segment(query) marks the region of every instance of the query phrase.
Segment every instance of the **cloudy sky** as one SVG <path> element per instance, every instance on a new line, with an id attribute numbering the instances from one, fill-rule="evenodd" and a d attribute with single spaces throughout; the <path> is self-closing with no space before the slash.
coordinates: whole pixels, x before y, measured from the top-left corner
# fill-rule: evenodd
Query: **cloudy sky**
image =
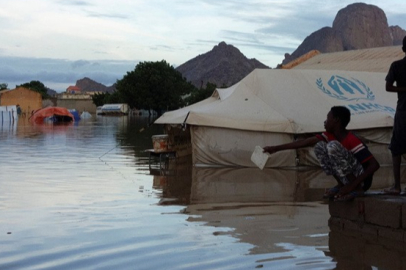
<path id="1" fill-rule="evenodd" d="M 207 52 L 222 41 L 235 46 L 248 58 L 255 58 L 268 66 L 273 67 L 282 62 L 285 53 L 292 53 L 309 34 L 325 26 L 331 26 L 337 12 L 355 1 L 317 0 L 180 0 L 51 0 L 0 0 L 0 83 L 7 83 L 10 89 L 17 84 L 38 80 L 58 92 L 64 91 L 69 85 L 74 85 L 79 78 L 87 77 L 109 86 L 135 68 L 136 64 L 141 61 L 156 61 L 165 60 L 175 67 L 199 55 Z M 406 0 L 395 1 L 362 1 L 380 7 L 386 14 L 389 25 L 398 25 L 406 30 Z"/>

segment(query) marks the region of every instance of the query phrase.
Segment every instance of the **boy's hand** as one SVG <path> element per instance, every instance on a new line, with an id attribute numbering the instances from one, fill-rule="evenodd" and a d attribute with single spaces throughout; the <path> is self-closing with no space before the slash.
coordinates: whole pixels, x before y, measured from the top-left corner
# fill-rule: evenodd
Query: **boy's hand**
<path id="1" fill-rule="evenodd" d="M 346 177 L 349 182 L 341 188 L 338 194 L 340 196 L 345 195 L 351 192 L 356 189 L 358 184 L 357 183 L 356 178 L 357 180 L 356 176 L 351 173 L 351 174 L 346 175 Z"/>
<path id="2" fill-rule="evenodd" d="M 272 154 L 276 152 L 277 152 L 277 150 L 275 146 L 267 146 L 263 148 L 263 153 L 267 153 Z"/>
<path id="3" fill-rule="evenodd" d="M 356 188 L 358 187 L 354 186 L 354 182 L 351 182 L 347 184 L 341 187 L 341 188 L 337 195 L 339 197 L 347 194 L 355 190 L 356 190 Z"/>
<path id="4" fill-rule="evenodd" d="M 350 184 L 346 184 L 348 185 L 345 185 L 342 187 L 341 188 L 337 195 L 339 197 L 347 194 L 354 190 L 354 189 Z"/>

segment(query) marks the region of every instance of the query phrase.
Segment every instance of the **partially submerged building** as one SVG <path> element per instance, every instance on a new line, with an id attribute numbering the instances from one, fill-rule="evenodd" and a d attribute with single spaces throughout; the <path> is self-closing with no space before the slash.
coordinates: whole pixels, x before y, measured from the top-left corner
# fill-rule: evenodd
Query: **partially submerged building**
<path id="1" fill-rule="evenodd" d="M 10 90 L 4 90 L 0 91 L 0 106 L 20 105 L 21 110 L 22 115 L 30 115 L 34 111 L 38 109 L 42 108 L 42 98 L 41 94 L 37 92 L 24 87 L 20 87 Z"/>
<path id="2" fill-rule="evenodd" d="M 78 92 L 76 93 L 62 93 L 58 95 L 57 100 L 57 106 L 62 107 L 64 107 L 70 109 L 75 109 L 80 112 L 86 111 L 92 114 L 96 114 L 96 106 L 93 102 L 92 95 L 91 95 L 87 93 L 82 93 Z"/>
<path id="3" fill-rule="evenodd" d="M 124 103 L 119 103 L 121 104 L 116 103 L 118 104 L 105 104 L 99 108 L 99 112 L 97 112 L 97 114 L 102 115 L 128 115 L 129 113 L 129 108 L 128 104 Z"/>

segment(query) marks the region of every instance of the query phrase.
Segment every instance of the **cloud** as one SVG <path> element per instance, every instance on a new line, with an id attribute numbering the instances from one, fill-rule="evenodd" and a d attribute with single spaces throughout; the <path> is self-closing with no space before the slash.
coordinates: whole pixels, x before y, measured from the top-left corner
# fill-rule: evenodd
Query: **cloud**
<path id="1" fill-rule="evenodd" d="M 93 4 L 88 1 L 75 1 L 65 0 L 61 0 L 57 2 L 64 6 L 78 7 L 82 8 L 82 10 L 86 15 L 87 17 L 104 19 L 102 18 L 123 19 L 128 19 L 128 16 L 123 14 L 124 13 L 112 12 L 107 9 L 102 8 L 102 5 L 97 5 Z M 103 11 L 94 11 L 98 9 L 100 9 Z"/>
<path id="2" fill-rule="evenodd" d="M 92 6 L 92 4 L 91 4 L 87 1 L 82 1 L 78 0 L 74 1 L 68 0 L 60 0 L 57 2 L 63 5 L 76 6 Z"/>
<path id="3" fill-rule="evenodd" d="M 155 46 L 151 46 L 150 48 L 151 50 L 162 51 L 175 51 L 175 48 L 171 46 L 165 45 L 157 45 Z"/>
<path id="4" fill-rule="evenodd" d="M 59 85 L 60 89 L 53 89 L 59 92 L 63 91 L 70 85 L 74 85 L 77 80 L 88 77 L 107 86 L 114 84 L 117 80 L 122 78 L 127 72 L 133 70 L 137 62 L 133 61 L 103 60 L 94 61 L 82 60 L 78 60 L 74 61 L 62 59 L 36 58 L 8 57 L 0 57 L 0 83 L 8 83 L 11 88 L 15 84 L 21 84 L 35 80 L 43 82 L 46 86 L 55 85 Z"/>
<path id="5" fill-rule="evenodd" d="M 254 33 L 249 33 L 234 31 L 226 30 L 222 30 L 224 31 L 221 31 L 222 36 L 223 36 L 227 39 L 231 40 L 248 42 L 254 44 L 264 44 L 258 40 L 258 35 Z"/>
<path id="6" fill-rule="evenodd" d="M 73 61 L 71 65 L 73 68 L 74 69 L 88 65 L 92 64 L 91 63 L 90 61 L 84 60 L 76 60 L 78 61 Z"/>
<path id="7" fill-rule="evenodd" d="M 110 14 L 106 13 L 100 13 L 91 11 L 87 11 L 87 13 L 89 17 L 100 18 L 106 18 L 123 19 L 128 19 L 129 17 L 127 15 L 115 13 Z"/>
<path id="8" fill-rule="evenodd" d="M 140 0 L 129 1 L 125 0 L 108 1 L 88 0 L 37 0 L 33 1 L 4 1 L 0 10 L 0 34 L 5 42 L 0 44 L 0 69 L 9 72 L 0 75 L 0 82 L 7 80 L 7 74 L 12 78 L 24 79 L 23 83 L 34 78 L 39 78 L 74 84 L 76 80 L 91 74 L 105 80 L 103 84 L 110 84 L 129 70 L 133 70 L 136 63 L 140 61 L 159 61 L 163 59 L 170 63 L 181 64 L 199 55 L 207 52 L 222 41 L 235 46 L 248 58 L 255 58 L 267 65 L 274 67 L 284 59 L 284 53 L 292 53 L 308 35 L 326 26 L 331 26 L 338 11 L 354 1 L 347 0 L 338 1 L 328 0 L 293 1 L 289 0 L 253 0 L 249 1 L 237 0 L 198 0 L 194 1 L 180 0 L 167 1 L 163 0 L 146 1 Z M 381 7 L 387 15 L 389 24 L 405 28 L 404 20 L 406 7 L 406 1 L 383 1 L 374 0 L 365 2 Z M 110 60 L 99 59 L 124 59 L 115 63 Z M 6 59 L 12 56 L 20 56 L 12 61 Z M 127 59 L 136 59 L 137 61 L 124 61 Z"/>

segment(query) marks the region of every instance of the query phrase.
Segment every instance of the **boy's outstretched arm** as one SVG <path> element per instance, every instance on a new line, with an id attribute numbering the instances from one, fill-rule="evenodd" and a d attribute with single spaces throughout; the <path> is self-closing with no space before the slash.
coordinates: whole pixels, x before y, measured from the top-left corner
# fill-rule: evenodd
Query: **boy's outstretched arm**
<path id="1" fill-rule="evenodd" d="M 275 153 L 279 151 L 291 149 L 296 149 L 311 146 L 315 145 L 316 143 L 320 141 L 316 136 L 314 136 L 309 138 L 292 142 L 290 143 L 273 146 L 265 146 L 263 149 L 264 154 L 266 152 L 270 154 L 271 154 Z"/>

